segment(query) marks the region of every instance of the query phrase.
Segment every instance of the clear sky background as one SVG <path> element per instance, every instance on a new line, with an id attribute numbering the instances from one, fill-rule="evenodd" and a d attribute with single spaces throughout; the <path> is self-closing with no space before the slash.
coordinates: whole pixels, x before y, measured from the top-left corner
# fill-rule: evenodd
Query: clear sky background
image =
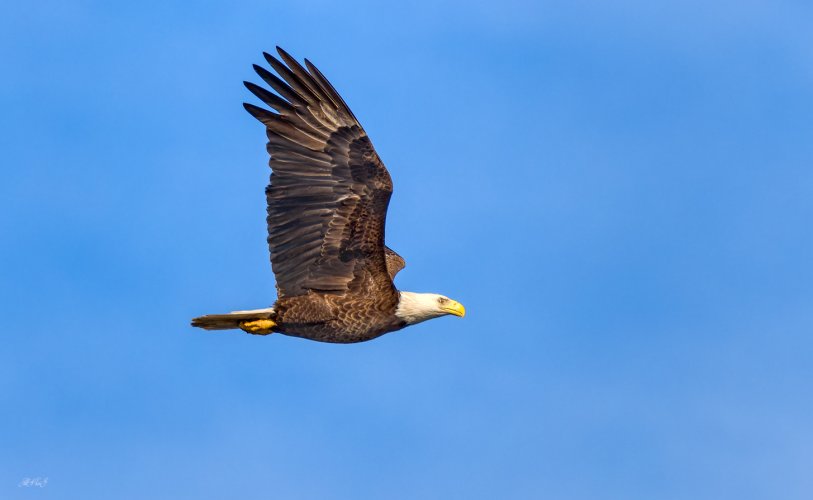
<path id="1" fill-rule="evenodd" d="M 0 145 L 2 149 L 0 192 L 0 497 L 4 499 L 496 499 L 810 499 L 813 494 L 813 54 L 813 9 L 808 2 L 775 1 L 465 2 L 104 2 L 4 2 L 0 11 Z M 264 131 L 242 108 L 252 65 L 276 45 L 314 61 L 339 89 L 365 127 L 395 180 L 387 242 L 409 261 L 396 283 L 404 290 L 441 292 L 467 305 L 467 318 L 442 318 L 359 345 L 327 345 L 286 337 L 204 332 L 187 326 L 193 315 L 268 306 L 275 295 L 265 242 L 264 189 L 268 174 Z M 19 486 L 26 478 L 49 478 L 44 488 Z"/>

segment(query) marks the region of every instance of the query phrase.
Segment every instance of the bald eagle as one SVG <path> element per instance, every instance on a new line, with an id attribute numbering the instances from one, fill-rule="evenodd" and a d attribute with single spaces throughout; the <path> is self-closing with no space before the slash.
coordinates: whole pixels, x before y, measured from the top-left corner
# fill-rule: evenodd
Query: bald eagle
<path id="1" fill-rule="evenodd" d="M 274 332 L 323 342 L 350 343 L 366 341 L 420 322 L 445 315 L 465 316 L 465 309 L 460 303 L 438 294 L 398 291 L 392 280 L 405 265 L 404 259 L 385 245 L 385 218 L 393 187 L 390 175 L 361 125 L 332 85 L 312 63 L 305 58 L 305 68 L 281 48 L 276 48 L 282 61 L 265 52 L 264 57 L 278 76 L 254 64 L 257 75 L 277 93 L 246 81 L 247 89 L 274 111 L 248 104 L 243 105 L 249 113 L 265 125 L 272 172 L 266 192 L 268 237 L 272 268 L 276 278 L 278 298 L 271 308 L 202 316 L 192 320 L 193 326 L 210 330 L 241 329 L 251 334 L 266 335 Z"/>

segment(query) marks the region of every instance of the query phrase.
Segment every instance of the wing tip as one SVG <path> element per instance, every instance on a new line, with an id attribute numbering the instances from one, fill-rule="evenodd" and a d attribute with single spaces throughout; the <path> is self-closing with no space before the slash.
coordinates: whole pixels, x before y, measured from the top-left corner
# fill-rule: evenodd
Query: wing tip
<path id="1" fill-rule="evenodd" d="M 277 52 L 281 57 L 286 58 L 284 57 L 292 58 L 288 52 L 283 49 L 278 45 L 276 45 L 275 48 Z"/>
<path id="2" fill-rule="evenodd" d="M 245 110 L 250 114 L 256 119 L 265 124 L 268 119 L 267 116 L 271 113 L 267 110 L 258 106 L 249 103 L 243 102 L 242 104 Z"/>
<path id="3" fill-rule="evenodd" d="M 275 57 L 271 54 L 267 52 L 263 52 L 263 55 L 266 60 L 272 67 L 276 69 L 278 66 L 284 64 L 281 62 Z"/>

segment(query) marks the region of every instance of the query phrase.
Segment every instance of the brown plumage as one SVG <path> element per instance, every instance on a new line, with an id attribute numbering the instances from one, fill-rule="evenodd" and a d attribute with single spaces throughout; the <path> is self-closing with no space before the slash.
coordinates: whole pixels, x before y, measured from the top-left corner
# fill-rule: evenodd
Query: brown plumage
<path id="1" fill-rule="evenodd" d="M 248 332 L 265 334 L 275 332 L 321 341 L 347 343 L 368 340 L 410 324 L 444 314 L 462 315 L 462 305 L 441 296 L 402 297 L 393 284 L 393 278 L 405 265 L 404 259 L 384 245 L 386 214 L 393 188 L 391 177 L 359 122 L 327 79 L 306 58 L 304 67 L 284 51 L 277 47 L 281 61 L 266 53 L 264 57 L 279 77 L 259 66 L 254 66 L 255 71 L 277 94 L 245 81 L 246 87 L 273 111 L 245 103 L 247 111 L 265 125 L 272 172 L 267 192 L 268 243 L 277 284 L 278 299 L 272 308 L 195 318 L 192 325 L 208 329 L 242 328 Z"/>

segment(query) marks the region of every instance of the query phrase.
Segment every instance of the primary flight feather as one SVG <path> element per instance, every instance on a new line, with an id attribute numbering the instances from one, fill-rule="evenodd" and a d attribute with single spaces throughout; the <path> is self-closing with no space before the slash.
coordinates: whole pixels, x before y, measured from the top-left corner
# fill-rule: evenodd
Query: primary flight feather
<path id="1" fill-rule="evenodd" d="M 392 191 L 392 180 L 363 128 L 339 94 L 317 68 L 306 59 L 304 67 L 278 46 L 280 60 L 264 52 L 265 59 L 278 76 L 260 66 L 253 66 L 258 75 L 275 93 L 249 82 L 244 82 L 248 90 L 274 111 L 244 103 L 245 110 L 265 125 L 272 172 L 269 185 L 266 189 L 268 237 L 272 268 L 276 278 L 278 298 L 271 308 L 204 316 L 192 319 L 192 325 L 210 330 L 241 329 L 249 333 L 264 335 L 276 332 L 323 342 L 348 343 L 365 341 L 425 320 L 449 314 L 463 317 L 465 310 L 461 304 L 441 295 L 398 291 L 393 284 L 394 277 L 405 265 L 404 259 L 384 245 L 386 214 Z"/>

